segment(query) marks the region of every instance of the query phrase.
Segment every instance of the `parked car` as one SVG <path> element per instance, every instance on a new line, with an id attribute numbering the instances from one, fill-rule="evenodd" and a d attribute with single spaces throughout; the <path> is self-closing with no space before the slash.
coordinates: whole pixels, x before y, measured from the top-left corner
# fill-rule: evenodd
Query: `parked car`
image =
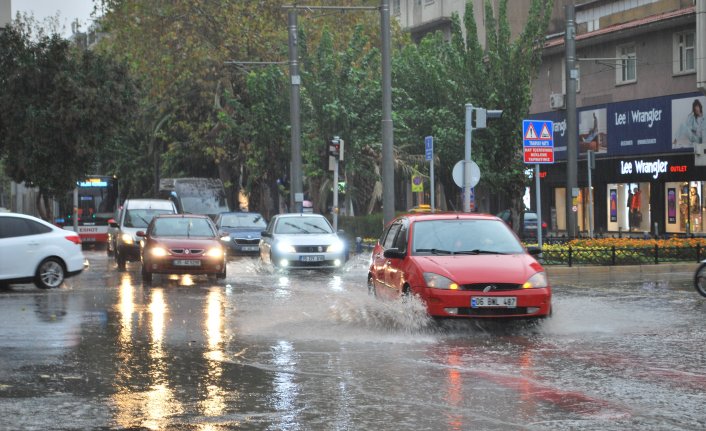
<path id="1" fill-rule="evenodd" d="M 265 263 L 281 269 L 333 269 L 340 268 L 345 263 L 347 255 L 347 248 L 345 243 L 333 229 L 330 223 L 323 215 L 310 213 L 301 214 L 278 214 L 271 219 L 266 228 L 261 234 L 262 238 L 259 245 L 260 258 Z"/>
<path id="2" fill-rule="evenodd" d="M 522 216 L 522 227 L 517 234 L 523 239 L 532 238 L 536 239 L 537 235 L 537 225 L 538 219 L 537 212 L 525 211 Z M 497 216 L 507 223 L 512 228 L 512 223 L 511 210 L 507 209 L 497 214 Z M 547 223 L 542 220 L 542 235 L 544 238 L 547 234 Z"/>
<path id="3" fill-rule="evenodd" d="M 253 254 L 257 255 L 259 251 L 259 244 L 261 237 L 261 233 L 268 225 L 261 214 L 253 212 L 226 212 L 219 214 L 216 218 L 215 223 L 217 228 L 221 234 L 227 234 L 221 238 L 224 243 L 228 248 L 228 254 Z"/>
<path id="4" fill-rule="evenodd" d="M 221 280 L 226 277 L 225 251 L 219 238 L 218 232 L 212 220 L 206 215 L 185 214 L 159 215 L 153 218 L 146 231 L 139 230 L 137 236 L 144 239 L 141 256 L 142 264 L 141 272 L 143 281 L 148 284 L 152 282 L 153 274 L 176 274 L 209 275 Z"/>
<path id="5" fill-rule="evenodd" d="M 0 285 L 33 282 L 37 287 L 42 289 L 55 288 L 61 286 L 66 278 L 78 275 L 83 271 L 85 259 L 82 250 L 80 237 L 74 232 L 62 229 L 43 220 L 32 216 L 8 212 L 0 212 Z"/>
<path id="6" fill-rule="evenodd" d="M 140 261 L 140 240 L 136 235 L 138 231 L 146 229 L 153 217 L 163 214 L 177 214 L 176 204 L 168 200 L 160 199 L 127 199 L 117 214 L 117 219 L 109 219 L 109 227 L 107 253 L 114 256 L 119 270 L 125 270 L 127 262 Z"/>
<path id="7" fill-rule="evenodd" d="M 491 215 L 467 213 L 444 213 L 440 214 L 412 214 L 398 217 L 389 224 L 373 250 L 368 276 L 368 287 L 371 294 L 388 299 L 408 295 L 418 296 L 426 305 L 428 314 L 434 317 L 465 318 L 525 317 L 530 318 L 548 316 L 551 312 L 551 288 L 545 271 L 532 255 L 540 253 L 539 247 L 524 248 L 512 231 L 502 220 Z"/>

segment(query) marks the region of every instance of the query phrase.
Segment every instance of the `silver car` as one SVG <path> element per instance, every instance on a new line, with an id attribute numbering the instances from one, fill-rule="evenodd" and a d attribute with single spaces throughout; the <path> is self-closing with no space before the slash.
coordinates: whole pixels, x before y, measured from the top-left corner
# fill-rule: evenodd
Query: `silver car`
<path id="1" fill-rule="evenodd" d="M 305 214 L 280 214 L 273 217 L 268 224 L 266 230 L 262 232 L 259 247 L 261 260 L 265 263 L 281 269 L 335 269 L 343 266 L 347 256 L 347 248 L 345 242 L 341 240 L 327 219 L 319 214 L 303 213 Z"/>

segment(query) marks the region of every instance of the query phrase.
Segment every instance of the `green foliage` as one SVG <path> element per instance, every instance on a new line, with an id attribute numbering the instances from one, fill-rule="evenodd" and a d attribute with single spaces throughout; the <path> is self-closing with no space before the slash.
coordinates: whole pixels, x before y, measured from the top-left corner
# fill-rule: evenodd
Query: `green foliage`
<path id="1" fill-rule="evenodd" d="M 102 151 L 124 124 L 134 105 L 134 87 L 125 67 L 102 55 L 88 51 L 77 50 L 57 35 L 31 40 L 27 34 L 14 27 L 8 27 L 0 31 L 0 124 L 0 157 L 4 157 L 7 174 L 16 182 L 26 182 L 39 188 L 40 194 L 45 197 L 62 197 L 75 186 L 76 181 L 88 174 L 92 174 L 101 158 Z"/>
<path id="2" fill-rule="evenodd" d="M 472 2 L 467 2 L 464 23 L 466 34 L 465 41 L 462 35 L 459 16 L 452 17 L 451 44 L 438 33 L 426 36 L 418 46 L 406 46 L 394 58 L 395 105 L 395 135 L 398 148 L 408 156 L 423 154 L 423 136 L 433 135 L 439 168 L 438 177 L 447 191 L 457 189 L 452 180 L 451 171 L 455 163 L 463 158 L 465 130 L 465 104 L 470 103 L 477 107 L 504 110 L 502 119 L 489 121 L 488 129 L 476 131 L 472 137 L 472 158 L 481 167 L 482 176 L 477 192 L 493 195 L 507 193 L 520 205 L 526 180 L 521 154 L 521 120 L 527 116 L 531 99 L 531 81 L 538 68 L 541 57 L 541 43 L 551 10 L 552 0 L 532 0 L 530 16 L 524 31 L 515 40 L 511 39 L 507 14 L 507 0 L 501 0 L 496 17 L 491 1 L 485 0 L 485 25 L 487 37 L 484 50 L 478 40 Z"/>

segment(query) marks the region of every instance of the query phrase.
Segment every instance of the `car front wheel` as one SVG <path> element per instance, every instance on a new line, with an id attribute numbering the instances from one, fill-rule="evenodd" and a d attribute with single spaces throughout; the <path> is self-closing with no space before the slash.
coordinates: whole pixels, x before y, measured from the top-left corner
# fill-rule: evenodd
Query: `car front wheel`
<path id="1" fill-rule="evenodd" d="M 39 289 L 47 289 L 59 287 L 64 282 L 65 276 L 65 271 L 62 263 L 56 258 L 50 257 L 41 262 L 37 270 L 34 283 Z"/>

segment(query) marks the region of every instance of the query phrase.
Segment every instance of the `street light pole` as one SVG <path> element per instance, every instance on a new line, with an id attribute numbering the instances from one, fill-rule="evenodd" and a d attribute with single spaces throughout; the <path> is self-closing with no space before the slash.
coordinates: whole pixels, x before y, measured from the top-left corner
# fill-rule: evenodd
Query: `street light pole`
<path id="1" fill-rule="evenodd" d="M 567 144 L 567 176 L 566 199 L 566 216 L 567 238 L 577 238 L 577 214 L 574 210 L 574 206 L 578 204 L 577 168 L 578 134 L 576 108 L 576 80 L 578 72 L 575 68 L 575 12 L 573 4 L 567 4 L 565 8 L 566 19 L 565 48 L 566 107 L 567 105 L 566 115 L 568 139 Z"/>
<path id="2" fill-rule="evenodd" d="M 298 58 L 297 23 L 297 13 L 296 9 L 291 9 L 288 13 L 289 45 L 290 78 L 291 82 L 290 120 L 291 122 L 291 158 L 290 181 L 290 212 L 298 213 L 302 213 L 303 197 L 303 183 L 301 151 L 300 112 L 300 90 L 301 78 L 299 74 Z"/>
<path id="3" fill-rule="evenodd" d="M 393 134 L 391 91 L 391 71 L 390 48 L 390 13 L 389 0 L 381 0 L 381 5 L 380 9 L 381 17 L 381 37 L 382 47 L 381 51 L 382 63 L 382 107 L 383 111 L 382 126 L 382 171 L 383 193 L 383 219 L 385 224 L 391 221 L 395 215 L 394 182 Z"/>

